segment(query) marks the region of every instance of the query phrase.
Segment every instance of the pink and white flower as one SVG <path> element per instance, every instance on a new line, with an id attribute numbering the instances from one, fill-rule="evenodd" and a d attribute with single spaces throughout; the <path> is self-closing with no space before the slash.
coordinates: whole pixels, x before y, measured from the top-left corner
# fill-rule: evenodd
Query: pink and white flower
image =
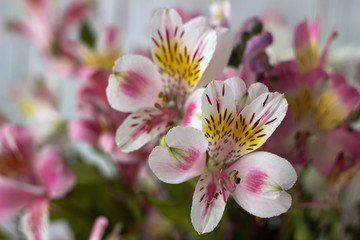
<path id="1" fill-rule="evenodd" d="M 75 178 L 74 174 L 69 167 L 65 165 L 62 154 L 57 148 L 50 146 L 43 148 L 41 152 L 37 153 L 33 139 L 30 130 L 24 127 L 15 125 L 7 125 L 0 128 L 0 209 L 0 220 L 10 219 L 25 208 L 25 213 L 22 218 L 21 223 L 21 228 L 25 234 L 29 239 L 46 239 L 44 236 L 46 233 L 48 201 L 52 198 L 61 198 L 71 189 L 75 182 Z"/>
<path id="2" fill-rule="evenodd" d="M 29 13 L 29 21 L 11 20 L 7 21 L 8 28 L 28 37 L 36 44 L 44 58 L 46 63 L 59 72 L 66 75 L 72 73 L 79 64 L 79 58 L 73 54 L 79 45 L 73 40 L 69 38 L 69 32 L 71 28 L 77 25 L 82 21 L 92 15 L 94 9 L 94 1 L 82 0 L 73 1 L 67 5 L 61 15 L 55 18 L 52 9 L 51 1 L 47 0 L 27 0 L 22 1 Z"/>
<path id="3" fill-rule="evenodd" d="M 179 15 L 175 10 L 162 9 L 157 11 L 153 17 L 151 34 L 153 62 L 143 56 L 135 55 L 126 55 L 116 61 L 107 88 L 107 96 L 111 106 L 118 111 L 133 113 L 119 126 L 116 135 L 117 145 L 125 152 L 137 150 L 146 143 L 160 135 L 175 123 L 182 124 L 181 119 L 186 119 L 185 125 L 191 124 L 191 116 L 187 116 L 189 108 L 195 109 L 199 104 L 199 98 L 203 89 L 192 92 L 198 87 L 204 86 L 219 74 L 225 66 L 230 55 L 232 45 L 230 31 L 224 28 L 217 28 L 213 29 L 207 19 L 203 17 L 198 17 L 184 24 Z M 193 103 L 189 102 L 191 98 Z"/>
<path id="4" fill-rule="evenodd" d="M 304 73 L 314 68 L 319 67 L 323 67 L 328 53 L 331 41 L 336 37 L 337 33 L 337 29 L 334 27 L 331 32 L 325 45 L 324 49 L 319 58 L 318 46 L 318 42 L 320 26 L 320 21 L 318 18 L 310 27 L 308 24 L 307 18 L 296 26 L 294 34 L 294 43 L 293 41 L 296 62 L 301 72 Z"/>
<path id="5" fill-rule="evenodd" d="M 291 188 L 297 179 L 296 172 L 288 161 L 276 155 L 266 152 L 253 152 L 261 146 L 283 120 L 287 110 L 287 102 L 282 94 L 269 92 L 266 86 L 260 83 L 253 84 L 247 89 L 245 83 L 239 78 L 230 78 L 223 82 L 213 81 L 205 89 L 201 100 L 202 118 L 202 131 L 191 127 L 176 127 L 170 130 L 165 138 L 167 146 L 157 146 L 152 152 L 149 158 L 150 167 L 157 177 L 161 180 L 168 183 L 180 183 L 200 175 L 193 197 L 191 216 L 192 222 L 196 230 L 200 233 L 210 232 L 214 229 L 220 220 L 228 198 L 231 194 L 237 203 L 252 214 L 263 218 L 276 216 L 287 211 L 291 204 L 291 196 L 285 191 Z"/>

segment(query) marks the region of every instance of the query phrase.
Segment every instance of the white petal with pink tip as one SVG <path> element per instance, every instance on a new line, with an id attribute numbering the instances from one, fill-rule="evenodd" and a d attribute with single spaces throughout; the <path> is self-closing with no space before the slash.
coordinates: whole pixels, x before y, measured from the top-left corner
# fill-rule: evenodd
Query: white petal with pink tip
<path id="1" fill-rule="evenodd" d="M 245 155 L 238 161 L 233 164 L 229 170 L 237 170 L 241 180 L 235 191 L 232 195 L 238 204 L 253 215 L 263 218 L 277 216 L 287 211 L 291 205 L 291 195 L 284 191 L 291 188 L 296 181 L 297 177 L 295 170 L 288 161 L 276 155 L 266 152 L 256 152 Z"/>
<path id="2" fill-rule="evenodd" d="M 190 95 L 185 103 L 183 112 L 184 116 L 182 121 L 181 126 L 189 126 L 194 127 L 200 130 L 202 130 L 202 122 L 201 103 L 201 98 L 203 93 L 205 89 L 204 88 L 200 88 L 196 90 L 191 94 Z"/>
<path id="3" fill-rule="evenodd" d="M 138 149 L 161 134 L 165 132 L 167 123 L 172 120 L 172 113 L 164 113 L 163 111 L 156 108 L 143 108 L 128 116 L 125 120 L 116 131 L 116 143 L 119 148 L 124 152 L 129 152 L 134 151 Z"/>
<path id="4" fill-rule="evenodd" d="M 206 161 L 206 151 L 208 143 L 201 131 L 191 127 L 175 127 L 169 131 L 165 138 L 168 147 L 158 146 L 153 150 L 149 157 L 149 163 L 150 167 L 157 177 L 161 180 L 168 183 L 181 183 L 201 174 L 204 170 Z"/>
<path id="5" fill-rule="evenodd" d="M 201 175 L 194 192 L 192 205 L 191 212 L 191 220 L 193 225 L 195 229 L 199 234 L 204 233 L 211 232 L 218 224 L 223 214 L 225 207 L 226 203 L 222 195 L 225 194 L 221 191 L 221 187 L 217 178 L 212 173 L 208 172 Z M 226 192 L 225 198 L 226 200 L 228 195 Z"/>
<path id="6" fill-rule="evenodd" d="M 163 87 L 160 76 L 155 66 L 148 58 L 138 55 L 126 55 L 117 60 L 113 69 L 114 73 L 109 76 L 109 83 L 106 89 L 108 100 L 110 104 L 114 109 L 125 112 L 132 112 L 144 107 L 151 107 L 158 99 L 158 94 L 163 91 Z"/>

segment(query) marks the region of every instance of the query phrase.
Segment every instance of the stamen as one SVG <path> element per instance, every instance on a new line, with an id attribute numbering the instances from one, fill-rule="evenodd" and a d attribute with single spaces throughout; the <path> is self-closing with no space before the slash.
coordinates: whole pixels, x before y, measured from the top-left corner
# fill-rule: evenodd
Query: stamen
<path id="1" fill-rule="evenodd" d="M 163 95 L 162 98 L 163 102 L 165 102 L 165 103 L 169 101 L 169 97 L 167 95 Z"/>
<path id="2" fill-rule="evenodd" d="M 230 177 L 236 177 L 238 173 L 238 171 L 236 170 L 232 170 L 229 174 Z"/>
<path id="3" fill-rule="evenodd" d="M 162 109 L 161 105 L 160 104 L 156 102 L 154 105 L 154 107 L 160 110 Z"/>

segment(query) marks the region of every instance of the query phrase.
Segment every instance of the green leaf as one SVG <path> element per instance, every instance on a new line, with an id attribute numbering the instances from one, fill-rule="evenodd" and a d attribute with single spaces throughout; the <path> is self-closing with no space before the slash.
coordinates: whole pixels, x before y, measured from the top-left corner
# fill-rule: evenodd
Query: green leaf
<path id="1" fill-rule="evenodd" d="M 181 201 L 177 202 L 173 201 L 167 201 L 161 200 L 154 198 L 147 194 L 143 192 L 143 194 L 146 200 L 150 203 L 164 216 L 170 220 L 175 224 L 191 232 L 194 232 L 194 229 L 191 223 L 190 216 L 190 209 L 191 211 L 190 205 L 192 204 L 185 202 Z"/>
<path id="2" fill-rule="evenodd" d="M 97 217 L 102 216 L 108 217 L 109 225 L 108 229 L 111 229 L 116 223 L 120 222 L 124 224 L 124 232 L 134 224 L 139 223 L 142 218 L 141 211 L 134 193 L 128 191 L 117 178 L 109 179 L 101 175 L 97 168 L 80 161 L 77 161 L 72 167 L 76 174 L 77 180 L 75 187 L 65 198 L 57 200 L 51 201 L 51 219 L 64 219 L 68 220 L 75 234 L 75 239 L 88 239 L 90 233 L 94 222 Z"/>
<path id="3" fill-rule="evenodd" d="M 294 239 L 297 240 L 301 240 L 305 239 L 310 240 L 315 239 L 314 235 L 313 235 L 309 225 L 307 224 L 305 213 L 303 209 L 292 209 L 291 212 L 294 218 Z"/>
<path id="4" fill-rule="evenodd" d="M 82 42 L 83 42 L 90 47 L 93 48 L 95 47 L 96 37 L 93 30 L 90 25 L 87 21 L 85 21 L 81 24 L 80 31 L 80 38 Z"/>

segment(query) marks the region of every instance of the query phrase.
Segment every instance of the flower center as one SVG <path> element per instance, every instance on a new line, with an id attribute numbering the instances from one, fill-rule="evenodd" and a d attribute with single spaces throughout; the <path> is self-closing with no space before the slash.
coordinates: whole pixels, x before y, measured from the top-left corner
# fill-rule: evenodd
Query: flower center
<path id="1" fill-rule="evenodd" d="M 26 176 L 28 171 L 28 167 L 25 165 L 21 155 L 20 154 L 4 148 L 2 148 L 4 147 L 0 148 L 0 175 L 13 178 L 18 178 L 22 176 Z"/>
<path id="2" fill-rule="evenodd" d="M 236 192 L 235 191 L 237 186 L 240 182 L 241 180 L 238 176 L 237 178 L 238 172 L 237 170 L 233 170 L 229 172 L 225 171 L 227 167 L 227 165 L 228 164 L 224 163 L 220 166 L 220 170 L 217 175 L 217 178 L 221 187 L 222 194 L 224 202 L 226 202 L 225 190 L 226 191 L 230 193 Z M 214 196 L 215 200 L 218 197 L 219 193 L 215 193 Z"/>

